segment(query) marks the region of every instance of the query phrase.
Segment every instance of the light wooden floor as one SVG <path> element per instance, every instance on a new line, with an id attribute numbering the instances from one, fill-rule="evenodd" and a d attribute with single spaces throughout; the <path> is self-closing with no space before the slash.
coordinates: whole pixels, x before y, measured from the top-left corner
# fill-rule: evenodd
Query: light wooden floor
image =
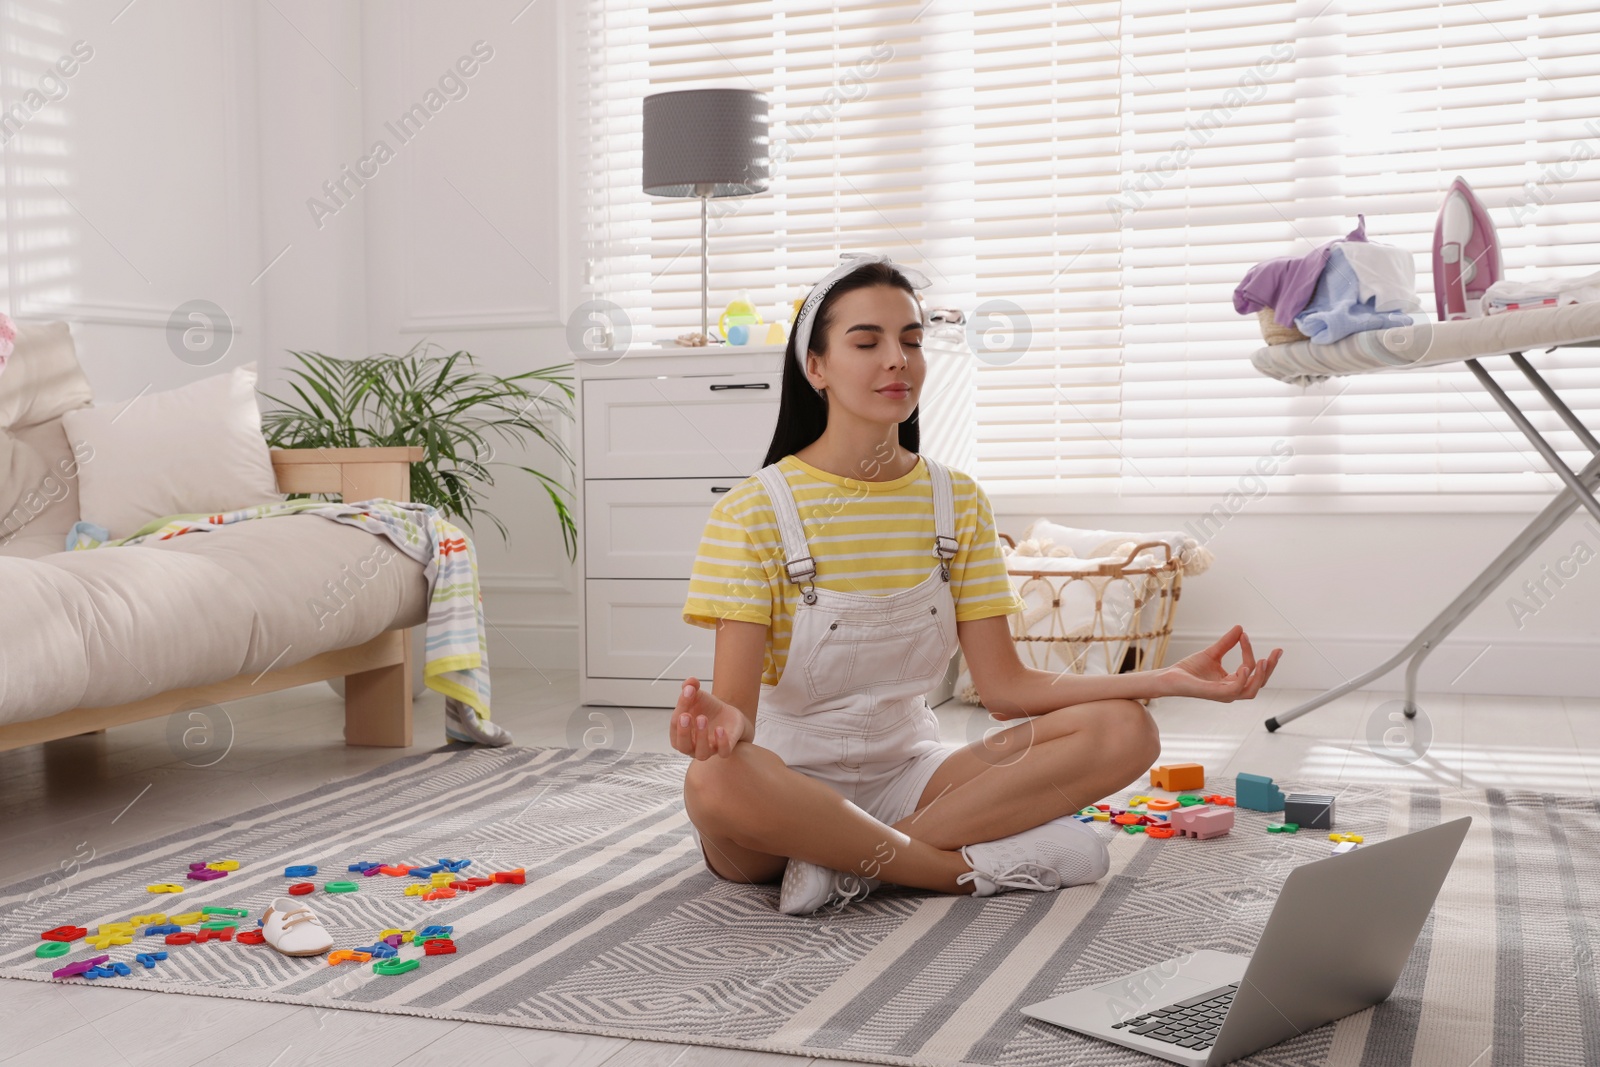
<path id="1" fill-rule="evenodd" d="M 522 1064 L 624 1067 L 779 1063 L 820 1067 L 842 1061 L 747 1053 L 696 1046 L 552 1033 L 521 1028 L 152 993 L 101 983 L 69 986 L 0 981 L 0 1061 L 10 1064 L 97 1062 L 183 1067 L 217 1057 L 234 1067 L 322 1063 L 342 1054 L 410 1064 L 469 1058 L 478 1067 Z M 0 850 L 7 882 L 42 873 L 92 849 L 102 853 L 291 795 L 392 760 L 408 750 L 344 748 L 339 700 L 321 683 L 226 705 L 233 736 L 225 755 L 209 767 L 190 765 L 208 760 L 171 744 L 165 719 L 0 755 L 0 795 L 8 817 L 0 828 Z M 1268 735 L 1261 720 L 1313 694 L 1270 688 L 1255 700 L 1230 704 L 1168 698 L 1151 705 L 1165 736 L 1163 759 L 1202 762 L 1213 777 L 1247 770 L 1285 778 L 1367 781 L 1423 781 L 1454 786 L 1498 786 L 1590 794 L 1600 793 L 1600 700 L 1423 695 L 1435 736 L 1425 758 L 1405 767 L 1374 756 L 1367 739 L 1374 717 L 1381 726 L 1396 692 L 1355 693 Z M 525 745 L 566 745 L 590 723 L 578 702 L 575 672 L 495 669 L 496 717 Z M 635 749 L 667 752 L 665 711 L 630 709 Z M 442 744 L 442 699 L 431 692 L 418 701 L 415 754 Z M 969 740 L 976 712 L 954 701 L 937 709 L 947 740 Z"/>

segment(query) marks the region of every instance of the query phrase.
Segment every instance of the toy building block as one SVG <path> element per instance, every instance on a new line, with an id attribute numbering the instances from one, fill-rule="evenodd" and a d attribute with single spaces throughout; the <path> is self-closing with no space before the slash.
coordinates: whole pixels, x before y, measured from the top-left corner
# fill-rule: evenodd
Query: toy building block
<path id="1" fill-rule="evenodd" d="M 1203 840 L 1221 836 L 1230 832 L 1234 824 L 1234 811 L 1230 808 L 1199 805 L 1176 811 L 1170 816 L 1169 824 L 1178 836 L 1185 836 Z"/>
<path id="2" fill-rule="evenodd" d="M 1236 776 L 1236 807 L 1266 812 L 1278 811 L 1284 808 L 1285 797 L 1281 789 L 1274 785 L 1271 777 L 1247 773 L 1241 773 Z"/>
<path id="3" fill-rule="evenodd" d="M 1349 841 L 1345 841 L 1335 845 L 1332 850 L 1333 855 L 1345 854 L 1358 848 L 1360 843 Z"/>
<path id="4" fill-rule="evenodd" d="M 1293 822 L 1304 828 L 1328 830 L 1333 829 L 1335 796 L 1323 794 L 1307 794 L 1297 793 L 1288 795 L 1284 802 L 1284 818 L 1286 822 Z"/>
<path id="5" fill-rule="evenodd" d="M 1205 775 L 1203 765 L 1195 763 L 1158 765 L 1150 770 L 1150 786 L 1173 792 L 1178 792 L 1203 788 Z"/>

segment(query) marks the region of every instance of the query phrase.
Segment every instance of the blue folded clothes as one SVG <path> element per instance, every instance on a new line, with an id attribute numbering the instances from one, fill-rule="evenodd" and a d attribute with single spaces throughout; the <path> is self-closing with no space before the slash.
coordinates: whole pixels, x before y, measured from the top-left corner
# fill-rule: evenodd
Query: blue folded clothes
<path id="1" fill-rule="evenodd" d="M 1339 247 L 1335 246 L 1317 283 L 1311 300 L 1294 320 L 1294 325 L 1315 344 L 1330 344 L 1357 332 L 1409 325 L 1414 321 L 1405 311 L 1375 311 L 1376 295 L 1361 300 L 1359 278 Z"/>

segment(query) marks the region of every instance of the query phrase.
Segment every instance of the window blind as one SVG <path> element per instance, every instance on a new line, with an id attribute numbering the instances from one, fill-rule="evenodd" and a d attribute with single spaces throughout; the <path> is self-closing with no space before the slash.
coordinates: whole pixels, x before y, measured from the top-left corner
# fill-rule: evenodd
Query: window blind
<path id="1" fill-rule="evenodd" d="M 1590 273 L 1600 262 L 1600 124 L 1590 102 L 1600 96 L 1600 14 L 1568 0 L 1426 4 L 1416 1 L 993 3 L 968 0 L 852 5 L 805 0 L 584 0 L 574 27 L 584 70 L 576 87 L 578 206 L 588 294 L 624 308 L 634 342 L 664 342 L 699 325 L 699 203 L 648 197 L 640 191 L 640 100 L 652 92 L 717 85 L 757 89 L 769 96 L 774 164 L 768 193 L 711 203 L 711 315 L 744 290 L 768 318 L 851 250 L 885 250 L 932 278 L 929 306 L 960 306 L 971 318 L 978 393 L 976 474 L 994 495 L 1170 500 L 1217 497 L 1269 459 L 1274 496 L 1313 499 L 1358 495 L 1408 509 L 1421 498 L 1542 500 L 1561 484 L 1462 364 L 1338 378 L 1302 389 L 1259 375 L 1248 357 L 1262 343 L 1256 319 L 1235 314 L 1230 294 L 1251 264 L 1344 237 L 1364 213 L 1367 237 L 1413 252 L 1425 317 L 1434 316 L 1430 254 L 1435 215 L 1451 179 L 1466 175 L 1497 224 L 1507 277 Z M 1600 358 L 1577 347 L 1529 356 L 1591 428 L 1600 422 Z M 1569 463 L 1582 465 L 1588 453 L 1502 356 L 1485 364 Z"/>

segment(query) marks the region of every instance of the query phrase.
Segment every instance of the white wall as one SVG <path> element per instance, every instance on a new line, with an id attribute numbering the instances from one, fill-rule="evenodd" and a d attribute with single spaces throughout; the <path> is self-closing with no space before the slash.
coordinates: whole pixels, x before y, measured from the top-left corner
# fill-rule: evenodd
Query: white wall
<path id="1" fill-rule="evenodd" d="M 81 39 L 93 50 L 5 144 L 5 298 L 13 315 L 72 319 L 97 399 L 109 401 L 170 387 L 256 359 L 268 393 L 280 387 L 290 347 L 343 355 L 402 351 L 423 338 L 479 356 L 487 370 L 506 374 L 568 360 L 562 323 L 576 293 L 578 227 L 563 180 L 568 64 L 562 30 L 571 0 L 454 0 L 449 6 L 410 0 L 79 0 L 14 0 L 6 8 L 0 79 L 9 106 Z M 1354 676 L 1396 651 L 1514 536 L 1538 505 L 1521 514 L 1281 514 L 1246 506 L 1210 542 L 1217 565 L 1185 585 L 1171 654 L 1186 655 L 1239 621 L 1253 634 L 1257 650 L 1287 649 L 1275 683 L 1320 688 Z M 1424 688 L 1496 693 L 1593 695 L 1600 682 L 1600 563 L 1567 563 L 1570 580 L 1518 627 L 1506 600 L 1581 544 L 1600 554 L 1600 526 L 1573 519 L 1446 642 L 1421 675 Z M 477 532 L 494 664 L 567 668 L 576 661 L 576 583 L 549 500 L 529 476 L 508 470 L 487 500 L 513 531 L 506 546 L 487 522 Z M 237 331 L 225 355 L 175 355 L 167 326 L 174 309 L 195 298 L 217 303 Z M 402 139 L 389 127 L 480 41 L 492 51 L 414 134 Z M 1187 513 L 1119 515 L 1054 510 L 1053 520 L 1084 527 L 1157 530 L 1180 527 L 1203 509 Z M 393 156 L 334 202 L 322 189 L 370 153 L 381 138 Z M 1041 509 L 995 500 L 1000 527 L 1016 536 Z M 540 446 L 525 462 L 565 478 L 553 454 Z M 338 208 L 316 218 L 309 199 Z"/>
<path id="2" fill-rule="evenodd" d="M 177 0 L 118 13 L 121 2 L 68 4 L 46 0 L 20 0 L 6 6 L 0 73 L 5 88 L 6 300 L 13 316 L 68 318 L 74 322 L 81 354 L 98 394 L 110 400 L 178 384 L 255 357 L 261 346 L 260 292 L 249 284 L 259 255 L 255 69 L 250 6 Z M 206 354 L 173 354 L 166 329 L 173 310 L 191 299 L 207 299 L 224 309 L 238 332 L 229 351 L 214 367 L 199 367 Z"/>
<path id="3" fill-rule="evenodd" d="M 1048 516 L 1052 521 L 1081 528 L 1144 531 L 1199 529 L 1216 560 L 1208 572 L 1185 580 L 1176 612 L 1169 662 L 1212 643 L 1236 622 L 1243 625 L 1258 656 L 1277 646 L 1285 650 L 1271 684 L 1322 690 L 1355 678 L 1399 652 L 1505 548 L 1544 504 L 1520 513 L 1442 514 L 1278 514 L 1257 512 L 1246 503 L 1218 527 L 1198 526 L 1202 505 L 1181 513 L 1121 515 L 1062 511 Z M 1580 509 L 1427 657 L 1418 677 L 1421 691 L 1592 696 L 1600 689 L 1600 525 Z M 1041 512 L 1008 510 L 1003 501 L 995 501 L 998 528 L 1017 538 Z M 1398 691 L 1403 688 L 1405 663 L 1367 688 Z M 1534 597 L 1523 589 L 1529 581 L 1542 581 L 1547 591 Z M 1508 603 L 1514 598 L 1533 612 L 1514 613 Z"/>
<path id="4" fill-rule="evenodd" d="M 5 306 L 15 317 L 68 319 L 99 403 L 166 389 L 257 359 L 263 392 L 280 392 L 291 348 L 342 356 L 403 351 L 423 339 L 476 354 L 487 372 L 509 374 L 566 361 L 562 292 L 571 282 L 561 260 L 558 4 L 457 0 L 449 5 L 351 0 L 16 0 L 0 12 L 0 80 L 6 106 L 23 103 L 5 145 Z M 512 531 L 507 545 L 486 520 L 477 532 L 494 664 L 570 667 L 577 656 L 575 586 L 553 507 L 533 477 L 507 469 L 486 501 Z M 169 325 L 175 309 L 197 298 L 215 303 L 233 334 L 225 349 L 214 331 L 209 349 L 192 352 Z M 529 455 L 501 454 L 567 481 L 554 452 L 537 445 Z M 390 151 L 363 185 L 349 177 L 380 139 Z M 402 137 L 392 126 L 415 103 L 435 110 Z M 52 76 L 31 107 L 26 96 L 64 55 L 72 74 Z"/>

